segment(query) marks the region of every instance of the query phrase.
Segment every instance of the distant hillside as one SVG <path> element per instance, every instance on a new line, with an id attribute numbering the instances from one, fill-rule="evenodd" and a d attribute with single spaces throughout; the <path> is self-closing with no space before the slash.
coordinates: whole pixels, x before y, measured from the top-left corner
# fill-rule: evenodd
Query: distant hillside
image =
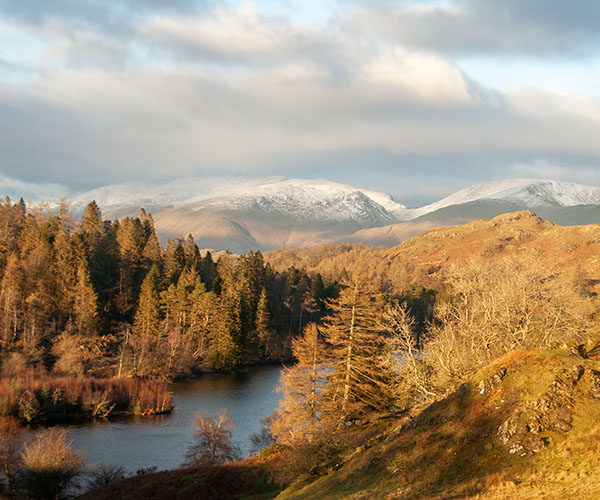
<path id="1" fill-rule="evenodd" d="M 457 226 L 439 227 L 409 239 L 392 248 L 379 247 L 375 248 L 360 244 L 323 245 L 310 249 L 282 249 L 266 253 L 265 259 L 277 269 L 285 269 L 291 266 L 317 272 L 329 279 L 340 275 L 343 269 L 353 272 L 362 272 L 376 282 L 399 291 L 411 282 L 436 284 L 443 280 L 444 269 L 450 264 L 475 257 L 491 258 L 510 254 L 525 258 L 543 260 L 554 265 L 564 273 L 580 273 L 593 287 L 600 283 L 600 224 L 580 226 L 563 226 L 544 220 L 529 210 L 500 215 L 490 220 L 480 220 Z"/>
<path id="2" fill-rule="evenodd" d="M 349 236 L 340 238 L 337 242 L 360 242 L 371 245 L 395 246 L 408 239 L 435 227 L 463 224 L 482 219 L 490 219 L 502 214 L 530 209 L 527 204 L 500 200 L 486 199 L 445 207 L 408 221 L 381 227 L 364 229 L 360 230 Z M 600 205 L 586 205 L 568 206 L 546 205 L 535 208 L 535 213 L 546 220 L 563 225 L 583 225 L 600 223 Z"/>

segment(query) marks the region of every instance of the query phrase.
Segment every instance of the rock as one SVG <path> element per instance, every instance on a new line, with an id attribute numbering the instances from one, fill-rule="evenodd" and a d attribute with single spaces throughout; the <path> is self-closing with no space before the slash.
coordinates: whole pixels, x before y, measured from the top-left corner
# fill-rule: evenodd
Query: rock
<path id="1" fill-rule="evenodd" d="M 590 390 L 589 388 L 590 394 L 594 399 L 600 399 L 600 372 L 593 370 L 591 372 Z"/>
<path id="2" fill-rule="evenodd" d="M 486 396 L 496 387 L 501 384 L 502 381 L 507 372 L 506 368 L 502 368 L 500 371 L 485 380 L 481 380 L 478 385 L 478 391 L 480 395 Z"/>
<path id="3" fill-rule="evenodd" d="M 515 435 L 520 431 L 520 425 L 518 415 L 513 415 L 506 420 L 506 421 L 502 423 L 498 429 L 498 435 L 502 442 L 505 444 Z"/>
<path id="4" fill-rule="evenodd" d="M 524 448 L 521 443 L 517 442 L 514 442 L 509 449 L 509 453 L 512 454 L 520 454 L 523 450 L 524 452 Z"/>
<path id="5" fill-rule="evenodd" d="M 528 435 L 523 438 L 522 443 L 523 447 L 528 451 L 532 453 L 537 453 L 541 451 L 545 446 L 543 439 L 538 436 Z"/>

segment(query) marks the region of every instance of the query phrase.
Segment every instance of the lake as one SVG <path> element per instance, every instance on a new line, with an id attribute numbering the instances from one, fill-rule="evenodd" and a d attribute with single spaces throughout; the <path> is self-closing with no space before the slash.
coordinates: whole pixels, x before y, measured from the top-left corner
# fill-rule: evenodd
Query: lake
<path id="1" fill-rule="evenodd" d="M 131 418 L 115 421 L 102 421 L 69 427 L 69 436 L 73 441 L 73 448 L 80 451 L 90 466 L 102 464 L 115 464 L 123 467 L 126 471 L 135 473 L 140 468 L 155 467 L 159 470 L 177 468 L 184 460 L 186 451 L 194 442 L 194 418 L 198 411 L 212 413 L 224 407 L 235 420 L 237 427 L 234 431 L 233 440 L 241 449 L 245 457 L 249 454 L 251 449 L 250 437 L 261 430 L 261 420 L 270 415 L 278 404 L 280 394 L 274 391 L 279 379 L 281 367 L 277 366 L 256 367 L 243 374 L 207 374 L 197 379 L 170 385 L 174 410 L 170 415 Z"/>

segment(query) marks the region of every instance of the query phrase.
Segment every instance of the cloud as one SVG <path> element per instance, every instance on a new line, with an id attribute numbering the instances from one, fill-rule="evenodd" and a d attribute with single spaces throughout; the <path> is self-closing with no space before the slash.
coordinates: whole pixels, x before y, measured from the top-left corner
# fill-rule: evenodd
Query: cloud
<path id="1" fill-rule="evenodd" d="M 600 3 L 587 0 L 572 0 L 568 2 L 561 0 L 451 0 L 440 2 L 421 0 L 403 1 L 375 0 L 370 2 L 356 2 L 348 17 L 349 22 L 358 29 L 368 29 L 389 40 L 411 47 L 455 55 L 506 54 L 524 56 L 542 56 L 579 57 L 597 54 L 600 37 L 600 25 L 596 22 L 600 15 Z"/>
<path id="2" fill-rule="evenodd" d="M 57 201 L 62 197 L 66 196 L 68 191 L 65 186 L 52 183 L 43 183 L 39 184 L 24 182 L 0 174 L 0 192 L 4 196 L 10 196 L 13 202 L 17 201 L 21 197 L 27 202 L 37 203 L 43 201 L 48 201 L 52 200 Z"/>
<path id="3" fill-rule="evenodd" d="M 192 175 L 243 174 L 327 177 L 390 191 L 401 201 L 419 205 L 440 192 L 479 181 L 551 165 L 561 166 L 555 173 L 568 180 L 591 178 L 590 169 L 600 161 L 600 100 L 565 92 L 530 89 L 503 91 L 487 88 L 468 76 L 434 37 L 447 36 L 449 45 L 467 44 L 466 26 L 453 26 L 450 19 L 493 20 L 475 1 L 462 0 L 451 3 L 375 3 L 370 15 L 351 26 L 342 14 L 325 25 L 312 25 L 267 17 L 254 7 L 232 9 L 219 6 L 197 11 L 187 2 L 160 2 L 153 8 L 147 6 L 127 20 L 126 27 L 110 28 L 115 6 L 100 14 L 97 2 L 57 2 L 38 13 L 29 12 L 27 0 L 11 11 L 22 30 L 37 41 L 23 57 L 0 54 L 0 71 L 21 76 L 0 80 L 0 145 L 3 175 L 33 184 L 59 183 L 76 190 L 124 180 L 169 178 Z M 434 16 L 439 18 L 441 32 L 419 33 L 419 25 Z M 417 24 L 398 33 L 381 25 L 387 14 L 390 28 L 413 19 Z M 536 21 L 530 11 L 521 14 L 525 28 Z M 511 0 L 506 0 L 513 17 L 521 7 Z M 366 32 L 365 26 L 377 27 L 378 37 Z M 490 10 L 495 2 L 480 0 Z M 353 6 L 354 20 L 361 7 Z M 0 0 L 0 11 L 10 8 Z M 501 50 L 488 41 L 489 50 Z M 134 8 L 131 0 L 123 8 Z"/>

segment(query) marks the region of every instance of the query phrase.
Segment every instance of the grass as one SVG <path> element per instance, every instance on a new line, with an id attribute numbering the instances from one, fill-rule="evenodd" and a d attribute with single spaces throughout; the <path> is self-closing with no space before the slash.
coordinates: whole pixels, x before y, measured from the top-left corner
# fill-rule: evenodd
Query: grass
<path id="1" fill-rule="evenodd" d="M 56 377 L 39 368 L 24 370 L 13 376 L 0 379 L 0 417 L 15 417 L 23 424 L 32 423 L 58 423 L 74 418 L 99 418 L 117 414 L 155 414 L 169 412 L 172 408 L 170 397 L 165 382 L 134 379 L 97 379 L 85 377 Z"/>
<path id="2" fill-rule="evenodd" d="M 508 417 L 547 395 L 555 381 L 569 373 L 576 365 L 599 370 L 600 363 L 583 359 L 564 351 L 551 352 L 513 353 L 497 361 L 477 374 L 464 389 L 425 409 L 404 430 L 390 429 L 382 440 L 337 470 L 310 483 L 296 484 L 277 497 L 283 500 L 314 499 L 445 499 L 494 500 L 505 499 L 597 499 L 597 478 L 600 473 L 600 426 L 596 418 L 600 413 L 600 401 L 589 396 L 588 371 L 569 395 L 573 404 L 573 428 L 566 434 L 546 429 L 540 435 L 549 443 L 542 451 L 528 458 L 508 453 L 508 447 L 498 438 L 497 429 Z M 479 381 L 488 378 L 502 368 L 508 369 L 499 386 L 485 395 L 478 393 Z"/>

